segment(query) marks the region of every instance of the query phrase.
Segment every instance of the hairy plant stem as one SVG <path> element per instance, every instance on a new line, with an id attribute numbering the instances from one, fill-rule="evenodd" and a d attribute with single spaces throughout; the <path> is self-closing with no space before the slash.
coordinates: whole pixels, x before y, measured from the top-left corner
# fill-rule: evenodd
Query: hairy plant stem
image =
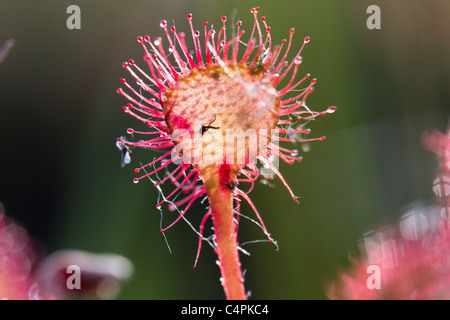
<path id="1" fill-rule="evenodd" d="M 217 246 L 216 248 L 219 260 L 222 279 L 222 283 L 227 300 L 245 300 L 246 297 L 238 251 L 237 240 L 237 225 L 234 218 L 233 207 L 233 192 L 225 183 L 223 178 L 224 176 L 223 172 L 220 174 L 210 174 L 205 182 L 208 197 L 211 209 Z M 236 176 L 228 171 L 227 171 L 227 175 Z"/>

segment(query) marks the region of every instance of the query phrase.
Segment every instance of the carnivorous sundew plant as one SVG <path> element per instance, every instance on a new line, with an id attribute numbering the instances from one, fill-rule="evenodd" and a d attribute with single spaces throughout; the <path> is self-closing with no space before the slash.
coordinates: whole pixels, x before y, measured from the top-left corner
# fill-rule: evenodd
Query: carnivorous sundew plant
<path id="1" fill-rule="evenodd" d="M 280 45 L 273 45 L 271 31 L 264 17 L 258 17 L 259 8 L 251 8 L 254 19 L 253 27 L 249 37 L 244 34 L 241 21 L 237 21 L 231 32 L 226 26 L 227 17 L 222 17 L 222 26 L 217 33 L 206 21 L 202 32 L 194 30 L 191 13 L 187 15 L 192 41 L 190 50 L 184 33 L 178 31 L 164 20 L 159 23 L 166 36 L 168 49 L 161 38 L 152 39 L 148 36 L 140 36 L 136 39 L 143 47 L 145 61 L 148 65 L 149 73 L 132 60 L 122 64 L 138 87 L 132 86 L 126 79 L 120 79 L 124 86 L 117 91 L 129 101 L 123 110 L 148 126 L 148 131 L 126 130 L 132 137 L 138 135 L 144 138 L 134 142 L 124 137 L 118 138 L 116 144 L 122 154 L 122 165 L 131 162 L 130 153 L 134 147 L 157 150 L 162 154 L 134 170 L 139 176 L 134 179 L 135 184 L 145 178 L 150 179 L 161 193 L 161 200 L 157 205 L 158 209 L 166 202 L 169 210 L 178 211 L 179 215 L 171 224 L 160 230 L 164 232 L 181 219 L 186 219 L 187 212 L 194 202 L 207 199 L 209 204 L 198 230 L 199 242 L 196 264 L 202 241 L 206 240 L 215 247 L 222 276 L 221 280 L 227 299 L 246 299 L 238 252 L 237 233 L 242 201 L 247 202 L 254 211 L 262 229 L 270 241 L 274 243 L 249 195 L 257 180 L 278 176 L 289 191 L 293 199 L 298 200 L 277 168 L 279 158 L 290 164 L 302 160 L 297 151 L 280 145 L 286 142 L 299 144 L 316 140 L 324 140 L 326 137 L 306 138 L 312 131 L 304 126 L 316 117 L 335 112 L 335 106 L 320 112 L 311 111 L 305 103 L 316 82 L 309 74 L 297 78 L 302 60 L 301 54 L 310 37 L 303 38 L 299 50 L 290 56 L 294 44 L 294 29 L 290 30 L 288 40 L 283 40 Z M 203 237 L 204 224 L 211 216 L 214 233 L 212 238 Z M 163 183 L 175 185 L 173 191 L 165 196 L 161 188 Z"/>

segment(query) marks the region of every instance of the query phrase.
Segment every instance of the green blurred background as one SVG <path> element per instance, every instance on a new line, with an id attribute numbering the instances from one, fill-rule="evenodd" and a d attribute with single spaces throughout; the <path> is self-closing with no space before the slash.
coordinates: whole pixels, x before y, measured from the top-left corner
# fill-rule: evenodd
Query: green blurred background
<path id="1" fill-rule="evenodd" d="M 132 165 L 122 170 L 115 140 L 130 127 L 138 127 L 137 121 L 123 113 L 124 98 L 116 93 L 120 78 L 128 76 L 121 63 L 129 59 L 140 62 L 144 53 L 135 38 L 140 35 L 161 36 L 160 20 L 174 21 L 178 31 L 188 31 L 186 13 L 193 12 L 195 28 L 203 30 L 203 21 L 209 21 L 219 30 L 221 15 L 243 20 L 248 35 L 253 24 L 250 7 L 258 6 L 270 25 L 275 44 L 288 37 L 290 27 L 296 28 L 295 39 L 299 45 L 306 35 L 312 39 L 303 54 L 301 74 L 310 73 L 318 79 L 315 92 L 307 99 L 312 110 L 323 110 L 334 104 L 339 110 L 310 124 L 313 136 L 327 135 L 327 141 L 313 143 L 303 162 L 291 166 L 281 163 L 281 171 L 301 201 L 296 204 L 278 180 L 274 189 L 258 183 L 251 195 L 269 231 L 279 244 L 279 250 L 269 243 L 250 244 L 244 247 L 252 256 L 242 256 L 246 287 L 255 299 L 324 299 L 326 284 L 335 278 L 338 271 L 348 266 L 348 255 L 358 255 L 358 239 L 366 232 L 398 218 L 408 205 L 418 200 L 433 200 L 431 185 L 436 168 L 435 156 L 423 147 L 422 134 L 431 129 L 445 130 L 450 114 L 450 0 L 341 0 L 213 1 L 209 0 L 121 1 L 36 1 L 0 0 L 0 44 L 13 37 L 17 44 L 0 68 L 0 199 L 9 214 L 25 226 L 29 232 L 49 253 L 59 249 L 74 248 L 97 252 L 114 252 L 129 257 L 136 270 L 119 297 L 123 299 L 220 299 L 224 298 L 214 254 L 209 246 L 204 245 L 197 268 L 193 270 L 198 238 L 185 222 L 180 222 L 166 233 L 172 255 L 160 233 L 160 214 L 155 208 L 157 192 L 150 182 L 132 184 L 133 168 L 157 155 L 148 151 L 134 150 Z M 265 239 L 262 229 L 243 219 L 240 228 L 240 240 Z M 381 9 L 381 31 L 366 28 L 367 6 L 377 4 Z M 71 3 L 81 7 L 81 30 L 68 30 L 66 9 Z M 188 219 L 197 227 L 204 212 L 203 206 L 199 204 L 188 213 Z M 164 224 L 171 222 L 175 215 L 165 209 Z M 243 212 L 253 217 L 251 210 L 244 205 Z"/>

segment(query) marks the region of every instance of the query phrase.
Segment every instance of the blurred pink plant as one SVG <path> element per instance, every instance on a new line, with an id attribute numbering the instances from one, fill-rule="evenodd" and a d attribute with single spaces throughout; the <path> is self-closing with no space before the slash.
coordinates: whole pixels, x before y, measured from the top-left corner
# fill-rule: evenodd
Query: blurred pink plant
<path id="1" fill-rule="evenodd" d="M 33 288 L 35 284 L 31 276 L 32 266 L 35 260 L 35 256 L 30 244 L 26 230 L 14 222 L 4 214 L 4 208 L 0 202 L 0 299 L 29 299 Z"/>
<path id="2" fill-rule="evenodd" d="M 79 299 L 111 299 L 116 297 L 120 290 L 122 282 L 129 279 L 133 271 L 133 265 L 128 259 L 116 254 L 96 254 L 75 250 L 62 250 L 46 256 L 37 253 L 36 246 L 31 240 L 26 230 L 4 214 L 4 206 L 0 203 L 0 300 L 18 300 Z M 73 272 L 67 272 L 68 266 L 77 265 L 80 271 L 80 289 L 68 288 L 67 281 Z"/>
<path id="3" fill-rule="evenodd" d="M 433 182 L 433 188 L 436 198 L 436 205 L 425 208 L 415 208 L 404 216 L 397 227 L 389 226 L 380 230 L 366 234 L 361 242 L 363 254 L 363 259 L 353 259 L 351 271 L 340 273 L 339 280 L 328 288 L 327 294 L 330 299 L 359 299 L 363 300 L 382 299 L 407 300 L 414 299 L 450 299 L 450 222 L 449 218 L 450 206 L 450 126 L 446 134 L 435 132 L 424 135 L 424 142 L 427 148 L 437 154 L 439 166 L 437 174 Z M 379 287 L 373 287 L 375 271 L 379 270 Z"/>

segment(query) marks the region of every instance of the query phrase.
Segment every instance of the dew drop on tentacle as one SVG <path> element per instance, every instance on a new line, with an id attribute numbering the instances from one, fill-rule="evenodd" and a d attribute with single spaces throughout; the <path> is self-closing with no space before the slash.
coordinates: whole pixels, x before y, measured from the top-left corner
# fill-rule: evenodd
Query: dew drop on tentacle
<path id="1" fill-rule="evenodd" d="M 333 106 L 331 106 L 324 112 L 329 113 L 334 113 L 336 111 L 337 107 Z"/>

